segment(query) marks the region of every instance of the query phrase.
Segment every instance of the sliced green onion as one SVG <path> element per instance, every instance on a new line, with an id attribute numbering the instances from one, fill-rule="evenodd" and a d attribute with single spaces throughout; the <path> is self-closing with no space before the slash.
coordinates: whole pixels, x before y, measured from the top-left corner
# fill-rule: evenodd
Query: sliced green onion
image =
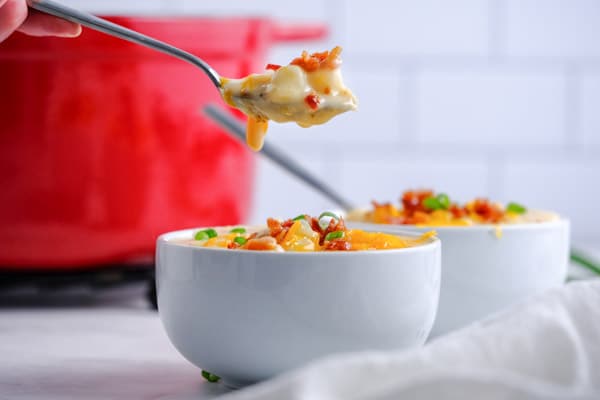
<path id="1" fill-rule="evenodd" d="M 338 221 L 340 221 L 340 217 L 334 213 L 329 211 L 325 211 L 319 215 L 318 220 L 320 220 L 324 217 L 328 216 L 337 220 Z"/>
<path id="2" fill-rule="evenodd" d="M 445 209 L 445 210 L 449 208 L 451 203 L 449 197 L 444 193 L 440 193 L 436 198 L 441 208 L 441 209 Z"/>
<path id="3" fill-rule="evenodd" d="M 345 235 L 346 234 L 342 231 L 336 231 L 328 233 L 325 237 L 325 240 L 330 241 L 335 239 L 339 239 L 344 237 Z"/>
<path id="4" fill-rule="evenodd" d="M 217 237 L 218 236 L 217 231 L 211 228 L 209 229 L 201 230 L 196 233 L 194 239 L 197 240 L 205 240 L 211 238 Z"/>
<path id="5" fill-rule="evenodd" d="M 242 227 L 237 227 L 235 228 L 230 230 L 230 233 L 237 233 L 241 234 L 246 233 L 246 229 Z"/>
<path id="6" fill-rule="evenodd" d="M 293 218 L 293 221 L 303 220 L 303 219 L 305 220 L 306 219 L 306 215 L 302 214 L 300 215 L 296 216 L 298 217 Z"/>
<path id="7" fill-rule="evenodd" d="M 213 238 L 218 236 L 218 235 L 215 229 L 210 228 L 203 231 L 206 232 L 209 237 L 209 238 Z"/>
<path id="8" fill-rule="evenodd" d="M 199 231 L 195 234 L 194 239 L 199 241 L 201 240 L 205 240 L 210 238 L 209 237 L 207 233 L 203 231 Z"/>
<path id="9" fill-rule="evenodd" d="M 436 197 L 429 197 L 423 200 L 423 205 L 426 209 L 433 210 L 437 210 L 442 208 L 442 206 L 439 201 Z"/>
<path id="10" fill-rule="evenodd" d="M 522 214 L 526 212 L 527 210 L 525 207 L 517 203 L 511 202 L 509 203 L 508 203 L 506 207 L 506 211 L 518 214 Z"/>
<path id="11" fill-rule="evenodd" d="M 203 377 L 208 381 L 214 383 L 214 382 L 218 382 L 220 379 L 220 377 L 207 371 L 203 370 L 202 371 L 202 377 Z"/>
<path id="12" fill-rule="evenodd" d="M 238 236 L 234 238 L 233 241 L 234 242 L 241 246 L 243 246 L 247 241 L 247 239 L 241 236 Z"/>

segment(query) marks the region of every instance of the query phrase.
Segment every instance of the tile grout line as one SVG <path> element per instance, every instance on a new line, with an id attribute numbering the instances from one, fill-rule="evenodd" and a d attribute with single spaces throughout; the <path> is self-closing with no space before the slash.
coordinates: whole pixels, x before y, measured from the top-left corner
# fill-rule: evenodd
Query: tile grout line
<path id="1" fill-rule="evenodd" d="M 398 121 L 397 141 L 402 144 L 407 143 L 414 146 L 418 145 L 420 136 L 419 129 L 419 120 L 418 116 L 419 108 L 419 99 L 418 80 L 419 74 L 418 67 L 414 66 L 411 68 L 400 68 L 397 72 L 399 80 L 398 92 L 399 100 L 399 106 L 405 105 L 405 112 L 403 113 L 400 111 L 396 117 L 401 120 L 404 114 L 405 121 Z M 402 93 L 402 86 L 406 89 L 406 93 Z M 402 85 L 402 79 L 407 83 Z M 403 133 L 403 127 L 405 130 Z"/>
<path id="2" fill-rule="evenodd" d="M 571 64 L 566 67 L 564 73 L 565 78 L 564 125 L 564 144 L 565 150 L 570 151 L 579 150 L 584 145 L 583 132 L 581 128 L 581 106 L 580 102 L 581 88 L 581 73 L 579 69 L 576 65 Z"/>
<path id="3" fill-rule="evenodd" d="M 501 61 L 506 58 L 506 30 L 507 6 L 505 0 L 488 0 L 488 60 L 490 64 L 497 64 Z"/>

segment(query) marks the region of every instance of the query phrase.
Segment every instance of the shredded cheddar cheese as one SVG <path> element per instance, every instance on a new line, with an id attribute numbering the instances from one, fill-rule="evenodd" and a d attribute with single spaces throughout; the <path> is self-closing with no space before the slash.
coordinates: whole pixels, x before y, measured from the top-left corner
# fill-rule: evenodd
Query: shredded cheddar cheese
<path id="1" fill-rule="evenodd" d="M 404 193 L 399 204 L 373 202 L 373 208 L 369 210 L 353 210 L 348 215 L 348 220 L 381 224 L 391 224 L 412 225 L 422 227 L 468 226 L 484 224 L 491 224 L 496 226 L 494 233 L 499 239 L 503 236 L 499 224 L 507 224 L 541 222 L 552 221 L 560 218 L 556 213 L 536 210 L 529 210 L 515 203 L 511 203 L 507 206 L 480 198 L 470 201 L 463 205 L 452 202 L 446 194 L 437 194 L 430 190 L 422 190 L 420 191 L 408 191 Z"/>
<path id="2" fill-rule="evenodd" d="M 418 237 L 410 237 L 394 235 L 380 232 L 369 232 L 357 229 L 347 229 L 343 220 L 336 216 L 330 220 L 304 215 L 292 220 L 280 221 L 271 218 L 267 220 L 267 229 L 252 231 L 238 228 L 222 230 L 216 237 L 208 238 L 199 231 L 196 235 L 196 239 L 185 242 L 196 246 L 263 251 L 267 250 L 276 251 L 308 252 L 319 251 L 356 251 L 375 250 L 398 249 L 417 246 L 425 244 L 435 237 L 435 231 L 428 232 Z"/>

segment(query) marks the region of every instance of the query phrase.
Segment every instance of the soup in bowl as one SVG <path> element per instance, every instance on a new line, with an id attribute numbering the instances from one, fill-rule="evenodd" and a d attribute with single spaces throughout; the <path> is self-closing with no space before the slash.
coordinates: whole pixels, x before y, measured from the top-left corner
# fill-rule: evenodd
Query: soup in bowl
<path id="1" fill-rule="evenodd" d="M 464 204 L 454 203 L 446 194 L 437 194 L 432 191 L 410 191 L 403 194 L 399 205 L 374 202 L 372 207 L 350 211 L 347 217 L 349 226 L 364 229 L 385 229 L 391 232 L 409 231 L 420 233 L 434 229 L 442 243 L 442 279 L 439 309 L 431 336 L 437 336 L 467 325 L 550 288 L 562 285 L 566 279 L 569 251 L 569 222 L 554 212 L 533 210 L 516 203 L 504 205 L 479 198 Z"/>
<path id="2" fill-rule="evenodd" d="M 172 232 L 159 237 L 157 243 L 157 289 L 159 314 L 169 338 L 181 354 L 200 368 L 222 378 L 228 386 L 238 387 L 266 379 L 325 355 L 350 351 L 403 349 L 422 345 L 430 333 L 438 305 L 441 257 L 439 240 L 432 234 L 390 233 L 386 229 L 368 230 L 347 229 L 340 218 L 327 215 L 316 218 L 303 215 L 286 221 L 270 219 L 265 227 L 213 227 Z"/>

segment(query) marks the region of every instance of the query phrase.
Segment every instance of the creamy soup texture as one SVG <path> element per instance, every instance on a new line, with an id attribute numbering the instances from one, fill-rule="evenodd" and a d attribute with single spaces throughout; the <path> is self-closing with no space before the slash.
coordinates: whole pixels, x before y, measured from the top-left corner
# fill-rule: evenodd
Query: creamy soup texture
<path id="1" fill-rule="evenodd" d="M 337 115 L 357 109 L 357 99 L 344 84 L 339 66 L 341 62 L 339 56 L 341 48 L 336 46 L 333 50 L 309 55 L 306 51 L 288 65 L 282 66 L 269 64 L 263 74 L 253 74 L 241 79 L 222 79 L 222 96 L 228 104 L 243 111 L 248 117 L 247 134 L 247 143 L 255 152 L 262 148 L 269 120 L 277 122 L 295 122 L 302 127 L 308 127 L 325 123 Z"/>

